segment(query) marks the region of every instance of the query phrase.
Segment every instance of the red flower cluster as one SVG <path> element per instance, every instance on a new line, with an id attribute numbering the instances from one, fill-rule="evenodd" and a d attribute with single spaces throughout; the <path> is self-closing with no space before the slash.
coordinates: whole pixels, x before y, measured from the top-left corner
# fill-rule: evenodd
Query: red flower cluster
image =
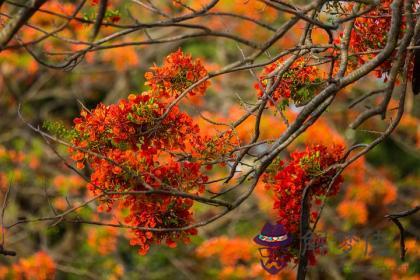
<path id="1" fill-rule="evenodd" d="M 166 57 L 163 66 L 159 67 L 155 65 L 151 67 L 151 71 L 145 74 L 146 82 L 145 84 L 150 86 L 153 93 L 158 97 L 164 97 L 168 98 L 173 97 L 177 97 L 189 87 L 201 79 L 207 76 L 208 72 L 204 67 L 199 59 L 193 60 L 190 55 L 185 55 L 179 48 L 179 50 L 171 54 Z M 204 93 L 210 84 L 210 81 L 205 81 L 196 86 L 188 93 L 193 96 L 205 94 Z"/>
<path id="2" fill-rule="evenodd" d="M 203 146 L 199 148 L 197 152 L 200 156 L 201 160 L 206 161 L 212 161 L 220 159 L 229 157 L 230 159 L 234 159 L 234 154 L 231 153 L 232 150 L 240 144 L 240 140 L 232 130 L 228 130 L 223 133 L 224 134 L 211 136 L 209 135 L 202 135 L 202 139 Z"/>
<path id="3" fill-rule="evenodd" d="M 314 179 L 310 194 L 310 201 L 316 199 L 325 194 L 331 178 L 334 174 L 334 169 L 320 176 L 320 174 L 330 166 L 336 163 L 341 159 L 343 152 L 343 147 L 335 145 L 329 148 L 322 145 L 315 145 L 306 148 L 304 152 L 294 152 L 290 155 L 291 159 L 285 167 L 282 161 L 275 163 L 273 167 L 264 175 L 263 180 L 267 189 L 272 189 L 275 194 L 274 209 L 277 209 L 278 218 L 278 223 L 284 225 L 288 232 L 296 236 L 299 232 L 299 228 L 301 211 L 301 206 L 303 190 L 310 181 Z M 335 195 L 338 191 L 339 187 L 343 180 L 340 175 L 334 183 L 328 195 Z M 317 216 L 317 212 L 311 212 L 311 222 L 314 222 Z M 295 246 L 290 247 L 291 251 L 299 247 L 299 242 L 296 242 Z"/>
<path id="4" fill-rule="evenodd" d="M 88 163 L 92 169 L 91 182 L 88 187 L 93 193 L 145 191 L 152 189 L 182 191 L 196 194 L 202 192 L 207 178 L 200 171 L 200 162 L 178 161 L 167 151 L 192 154 L 192 146 L 202 146 L 201 139 L 198 135 L 199 129 L 188 115 L 179 111 L 177 107 L 173 108 L 161 122 L 157 120 L 166 111 L 165 104 L 153 99 L 148 92 L 139 95 L 132 95 L 116 104 L 108 106 L 101 104 L 90 113 L 83 111 L 81 117 L 74 120 L 77 136 L 73 143 L 76 147 L 85 149 L 91 152 L 86 152 L 76 149 L 71 149 L 73 159 L 78 162 L 78 167 L 82 168 L 84 163 Z M 163 227 L 167 228 L 182 227 L 191 223 L 192 219 L 191 207 L 193 203 L 191 199 L 159 194 L 131 194 L 124 196 L 124 207 L 130 210 L 126 222 L 133 226 L 140 227 Z M 183 232 L 163 232 L 155 233 L 140 231 L 135 231 L 135 237 L 131 240 L 131 244 L 139 245 L 141 254 L 147 252 L 150 244 L 165 239 L 167 243 L 172 245 L 174 238 L 184 238 L 194 230 Z M 111 194 L 102 203 L 110 210 L 115 200 L 121 198 L 123 194 Z"/>
<path id="5" fill-rule="evenodd" d="M 299 57 L 282 76 L 277 86 L 271 96 L 272 100 L 276 101 L 283 97 L 283 106 L 287 106 L 290 99 L 298 105 L 306 102 L 313 97 L 318 86 L 320 73 L 318 68 L 314 66 L 310 66 L 306 65 L 305 57 Z M 279 60 L 265 67 L 260 77 L 260 81 L 254 85 L 260 97 L 264 95 L 269 79 L 266 77 L 271 73 L 285 61 Z M 276 80 L 276 75 L 271 80 L 273 84 Z M 274 104 L 270 99 L 270 104 Z"/>
<path id="6" fill-rule="evenodd" d="M 350 57 L 349 66 L 354 69 L 364 64 L 377 55 L 374 53 L 369 54 L 368 52 L 382 49 L 386 44 L 391 23 L 391 0 L 381 0 L 379 5 L 368 13 L 357 18 L 354 23 L 354 27 L 351 34 L 349 48 L 352 53 L 356 53 L 356 56 Z M 388 59 L 375 70 L 377 77 L 379 78 L 390 71 L 392 59 Z M 403 30 L 406 28 L 404 23 L 405 19 L 404 17 L 402 22 L 400 36 L 402 36 Z M 343 34 L 342 32 L 339 37 L 335 41 L 336 44 L 340 44 Z M 349 5 L 346 9 L 350 12 L 354 5 Z"/>
<path id="7" fill-rule="evenodd" d="M 151 90 L 138 95 L 132 95 L 108 107 L 100 103 L 92 112 L 82 111 L 81 117 L 74 119 L 76 136 L 73 140 L 74 147 L 70 149 L 72 158 L 76 161 L 79 169 L 88 163 L 92 171 L 91 182 L 87 187 L 95 194 L 107 194 L 99 206 L 109 211 L 117 206 L 130 210 L 124 221 L 134 227 L 165 228 L 178 228 L 190 225 L 193 220 L 191 209 L 193 203 L 191 199 L 161 193 L 175 191 L 198 195 L 204 191 L 204 183 L 209 179 L 202 173 L 203 159 L 208 158 L 209 149 L 224 149 L 215 139 L 200 135 L 199 126 L 194 123 L 192 118 L 175 106 L 166 114 L 169 97 L 176 96 L 187 87 L 206 75 L 206 71 L 199 61 L 193 61 L 189 55 L 184 55 L 180 50 L 167 57 L 163 67 L 155 67 L 145 76 L 149 78 L 146 84 L 151 86 Z M 165 241 L 170 246 L 176 246 L 174 240 L 181 239 L 187 242 L 189 234 L 195 234 L 196 229 L 182 231 L 150 232 L 134 229 L 130 244 L 140 246 L 139 252 L 143 254 L 147 252 L 151 244 Z M 191 94 L 204 93 L 209 83 L 203 83 L 193 90 Z M 160 193 L 142 193 L 151 190 L 159 190 Z M 117 204 L 116 200 L 123 201 Z"/>

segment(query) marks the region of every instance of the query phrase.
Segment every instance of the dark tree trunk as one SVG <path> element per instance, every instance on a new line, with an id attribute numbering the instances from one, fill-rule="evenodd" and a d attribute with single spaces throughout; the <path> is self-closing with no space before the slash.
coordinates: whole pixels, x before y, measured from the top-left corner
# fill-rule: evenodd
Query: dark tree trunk
<path id="1" fill-rule="evenodd" d="M 304 280 L 306 276 L 308 262 L 308 258 L 307 253 L 308 253 L 307 246 L 310 241 L 307 235 L 310 229 L 309 224 L 310 226 L 310 219 L 309 221 L 310 213 L 309 195 L 311 184 L 309 184 L 304 190 L 302 196 L 301 212 L 300 231 L 300 242 L 299 259 L 299 263 L 297 277 L 298 280 Z"/>

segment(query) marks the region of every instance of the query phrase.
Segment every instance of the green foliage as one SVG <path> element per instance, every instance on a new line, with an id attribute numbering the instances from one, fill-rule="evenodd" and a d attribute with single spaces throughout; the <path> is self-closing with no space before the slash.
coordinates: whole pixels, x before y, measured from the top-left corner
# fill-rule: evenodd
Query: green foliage
<path id="1" fill-rule="evenodd" d="M 45 129 L 51 134 L 57 137 L 57 138 L 62 139 L 66 141 L 69 141 L 75 138 L 77 135 L 76 131 L 74 129 L 70 129 L 66 128 L 62 122 L 49 120 L 45 120 L 42 126 Z"/>
<path id="2" fill-rule="evenodd" d="M 309 83 L 298 86 L 297 85 L 297 90 L 294 92 L 292 92 L 292 98 L 296 104 L 296 105 L 301 106 L 299 105 L 304 105 L 311 100 L 319 89 L 321 84 L 321 80 L 320 79 L 316 79 L 313 83 Z"/>

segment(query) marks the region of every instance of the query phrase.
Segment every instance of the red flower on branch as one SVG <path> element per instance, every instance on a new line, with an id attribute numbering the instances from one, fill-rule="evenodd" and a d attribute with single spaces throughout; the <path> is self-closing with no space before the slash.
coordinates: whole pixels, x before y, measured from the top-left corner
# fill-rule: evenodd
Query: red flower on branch
<path id="1" fill-rule="evenodd" d="M 392 0 L 381 0 L 379 4 L 369 12 L 362 16 L 356 18 L 354 24 L 351 34 L 349 44 L 349 49 L 351 56 L 349 56 L 349 69 L 354 69 L 372 60 L 386 45 L 391 25 L 391 15 L 392 11 L 391 6 Z M 395 57 L 396 53 L 395 51 L 390 59 L 386 60 L 374 70 L 378 78 L 385 77 L 385 82 L 391 68 L 391 63 Z M 399 37 L 402 37 L 406 28 L 406 17 L 403 15 Z M 339 37 L 335 39 L 335 42 L 338 46 L 341 42 L 343 37 L 343 33 L 340 33 Z M 347 11 L 351 12 L 353 8 L 353 5 L 347 5 Z M 336 66 L 340 63 L 337 61 Z"/>
<path id="2" fill-rule="evenodd" d="M 162 121 L 158 121 L 166 109 L 165 104 L 152 97 L 148 91 L 140 95 L 130 95 L 128 99 L 123 99 L 119 103 L 108 106 L 101 104 L 90 113 L 83 111 L 81 118 L 75 119 L 75 126 L 78 136 L 73 143 L 76 147 L 87 149 L 91 152 L 85 152 L 75 149 L 71 149 L 73 159 L 83 164 L 88 163 L 92 171 L 89 189 L 95 194 L 112 193 L 101 201 L 102 207 L 110 211 L 118 199 L 123 198 L 123 207 L 130 209 L 125 221 L 133 227 L 167 228 L 175 228 L 187 226 L 193 221 L 191 209 L 192 199 L 160 194 L 134 194 L 124 195 L 118 193 L 154 190 L 178 191 L 196 194 L 203 192 L 207 177 L 200 172 L 201 166 L 200 162 L 179 161 L 167 151 L 187 153 L 191 153 L 193 147 L 202 145 L 198 127 L 187 114 L 180 112 L 177 107 L 173 108 Z M 187 240 L 188 234 L 193 234 L 195 230 L 167 232 L 147 232 L 140 230 L 134 230 L 130 244 L 140 246 L 139 253 L 146 253 L 151 243 L 159 243 L 164 239 L 169 246 L 174 246 L 174 240 L 180 239 Z"/>
<path id="3" fill-rule="evenodd" d="M 165 59 L 164 64 L 160 67 L 155 65 L 151 69 L 151 71 L 145 74 L 146 82 L 145 84 L 150 86 L 154 95 L 159 98 L 164 97 L 169 98 L 178 97 L 181 93 L 200 80 L 206 77 L 209 74 L 202 64 L 202 62 L 198 59 L 193 60 L 190 55 L 185 55 L 179 48 L 179 50 L 169 55 Z M 190 96 L 205 94 L 204 93 L 210 84 L 209 81 L 204 81 L 189 91 Z"/>
<path id="4" fill-rule="evenodd" d="M 163 241 L 170 247 L 176 246 L 175 240 L 189 241 L 189 235 L 196 234 L 196 229 L 182 230 L 174 230 L 193 224 L 193 215 L 191 208 L 194 201 L 190 198 L 173 195 L 174 192 L 195 195 L 201 194 L 208 179 L 204 173 L 209 169 L 207 161 L 229 152 L 235 143 L 231 131 L 217 137 L 211 137 L 205 134 L 201 135 L 199 127 L 188 114 L 181 112 L 178 106 L 174 106 L 167 112 L 168 98 L 176 96 L 193 83 L 207 75 L 207 72 L 198 60 L 193 61 L 189 55 L 185 55 L 180 50 L 167 57 L 162 67 L 155 67 L 146 76 L 151 90 L 138 95 L 131 95 L 115 104 L 107 106 L 100 104 L 90 112 L 82 111 L 81 117 L 74 119 L 74 127 L 77 135 L 73 140 L 74 147 L 70 149 L 72 159 L 76 161 L 78 169 L 88 164 L 91 170 L 91 182 L 87 188 L 94 194 L 104 194 L 98 209 L 109 211 L 117 207 L 129 210 L 124 222 L 133 227 L 174 229 L 166 231 L 147 231 L 143 229 L 132 229 L 130 244 L 139 246 L 139 253 L 145 254 L 152 244 L 159 244 Z M 192 90 L 190 94 L 203 94 L 209 83 L 204 82 Z"/>
<path id="5" fill-rule="evenodd" d="M 273 208 L 277 210 L 278 219 L 278 223 L 283 225 L 290 234 L 297 236 L 299 233 L 302 197 L 303 192 L 308 183 L 312 181 L 313 183 L 310 194 L 310 201 L 317 201 L 322 196 L 326 195 L 331 196 L 337 193 L 343 180 L 342 176 L 339 176 L 334 182 L 329 192 L 327 193 L 329 183 L 335 173 L 334 169 L 325 172 L 329 167 L 339 162 L 343 154 L 343 147 L 336 145 L 329 147 L 321 145 L 308 146 L 304 152 L 293 152 L 290 156 L 289 161 L 286 166 L 282 160 L 274 164 L 263 177 L 263 181 L 267 189 L 271 189 L 275 192 Z M 299 248 L 299 242 L 297 241 L 290 246 L 291 254 Z M 310 218 L 311 223 L 316 220 L 318 213 L 312 212 Z M 295 258 L 298 255 L 294 254 Z"/>
<path id="6" fill-rule="evenodd" d="M 274 101 L 278 101 L 281 100 L 279 107 L 283 110 L 285 106 L 289 105 L 289 100 L 291 100 L 298 105 L 302 104 L 310 100 L 315 94 L 315 92 L 320 82 L 320 72 L 317 67 L 308 65 L 303 56 L 295 60 L 290 67 L 280 78 L 274 90 L 270 96 L 269 103 L 274 106 Z M 284 63 L 284 60 L 279 60 L 265 67 L 261 74 L 259 82 L 254 85 L 257 91 L 258 96 L 262 97 L 267 89 L 268 84 L 271 87 L 277 80 L 277 76 L 272 74 Z M 269 78 L 271 74 L 273 77 Z"/>

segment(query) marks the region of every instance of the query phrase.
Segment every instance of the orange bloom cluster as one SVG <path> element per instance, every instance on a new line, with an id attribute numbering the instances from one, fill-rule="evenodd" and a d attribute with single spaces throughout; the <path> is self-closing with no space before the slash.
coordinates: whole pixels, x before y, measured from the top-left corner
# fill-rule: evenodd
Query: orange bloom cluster
<path id="1" fill-rule="evenodd" d="M 154 67 L 155 73 L 147 84 L 151 85 L 151 90 L 138 95 L 131 95 L 115 104 L 107 106 L 100 104 L 90 112 L 82 111 L 81 117 L 74 119 L 75 129 L 77 135 L 73 140 L 74 147 L 70 149 L 72 159 L 77 162 L 76 167 L 83 168 L 87 163 L 92 171 L 90 183 L 87 188 L 94 194 L 106 194 L 106 198 L 102 199 L 100 208 L 109 211 L 117 206 L 129 210 L 125 220 L 128 225 L 135 227 L 158 228 L 178 228 L 190 225 L 193 220 L 191 209 L 193 203 L 192 199 L 162 193 L 175 191 L 198 195 L 204 191 L 204 184 L 208 179 L 202 167 L 205 160 L 227 152 L 231 133 L 218 137 L 202 136 L 198 126 L 189 115 L 183 112 L 176 106 L 167 111 L 168 97 L 181 89 L 175 83 L 166 83 L 172 74 L 186 73 L 197 70 L 199 76 L 205 72 L 199 62 L 192 62 L 190 57 L 179 51 L 168 56 L 162 68 Z M 155 232 L 133 229 L 129 244 L 140 246 L 139 253 L 144 254 L 148 251 L 151 244 L 164 242 L 171 247 L 176 246 L 175 240 L 180 239 L 188 243 L 188 235 L 195 234 L 197 230 Z M 170 73 L 161 82 L 156 82 L 155 77 L 161 77 L 162 69 L 169 69 Z M 143 194 L 157 189 L 161 193 Z M 205 87 L 199 87 L 198 91 L 202 93 Z M 116 200 L 122 200 L 117 205 Z"/>
<path id="2" fill-rule="evenodd" d="M 234 131 L 230 129 L 219 135 L 210 135 L 206 132 L 203 133 L 202 138 L 203 145 L 198 152 L 200 155 L 202 160 L 206 161 L 210 161 L 219 159 L 225 157 L 234 158 L 234 154 L 230 155 L 230 151 L 239 145 L 240 141 Z"/>
<path id="3" fill-rule="evenodd" d="M 397 197 L 397 190 L 396 186 L 389 181 L 385 179 L 379 178 L 369 178 L 367 181 L 359 185 L 355 185 L 347 190 L 346 195 L 347 198 L 355 200 L 359 200 L 369 204 L 378 205 L 382 204 L 387 205 L 395 201 Z"/>
<path id="4" fill-rule="evenodd" d="M 73 159 L 77 161 L 80 169 L 88 162 L 92 170 L 91 183 L 87 186 L 93 193 L 114 192 L 143 191 L 154 189 L 174 190 L 188 192 L 199 193 L 203 191 L 207 177 L 201 174 L 199 162 L 178 161 L 166 151 L 189 153 L 192 146 L 201 145 L 198 128 L 187 114 L 180 112 L 178 108 L 172 109 L 169 113 L 160 123 L 157 119 L 165 113 L 165 104 L 155 100 L 147 92 L 140 95 L 130 95 L 127 100 L 123 99 L 119 103 L 108 106 L 101 104 L 90 113 L 82 112 L 82 117 L 74 120 L 78 136 L 72 143 L 79 148 L 88 149 L 90 153 L 84 152 L 79 149 L 71 149 Z M 125 196 L 123 206 L 131 210 L 125 221 L 135 227 L 181 227 L 189 224 L 192 220 L 192 214 L 189 209 L 192 205 L 191 199 L 154 194 L 148 195 L 132 194 Z M 138 230 L 130 243 L 134 245 L 140 245 L 140 253 L 146 253 L 150 244 L 165 239 L 169 245 L 173 245 L 173 239 L 185 236 L 196 231 L 151 233 Z M 103 202 L 107 210 L 111 210 L 114 199 L 120 198 L 122 194 L 112 194 Z"/>
<path id="5" fill-rule="evenodd" d="M 353 185 L 346 190 L 345 199 L 339 204 L 337 209 L 339 216 L 348 220 L 352 224 L 366 224 L 369 216 L 368 205 L 374 205 L 375 211 L 380 211 L 381 207 L 387 206 L 396 200 L 397 196 L 397 188 L 392 183 L 385 179 L 377 178 L 371 178 L 366 181 Z"/>
<path id="6" fill-rule="evenodd" d="M 260 1 L 251 0 L 224 0 L 219 2 L 211 9 L 215 13 L 232 14 L 232 13 L 251 18 L 257 21 L 262 21 L 268 24 L 276 23 L 276 20 L 283 19 L 281 14 L 274 8 Z M 231 33 L 247 39 L 262 41 L 269 39 L 270 33 L 264 28 L 263 28 L 251 21 L 247 21 L 235 18 L 214 16 L 208 17 L 200 17 L 191 19 L 191 23 L 199 24 L 215 30 L 224 30 L 228 26 Z M 187 5 L 196 10 L 201 10 L 204 6 L 209 4 L 209 0 L 197 0 L 193 1 L 185 0 L 173 0 L 169 7 L 163 7 L 163 9 L 167 8 L 167 12 L 174 14 L 175 13 L 182 13 L 188 10 L 182 4 Z M 160 1 L 163 3 L 171 1 Z"/>
<path id="7" fill-rule="evenodd" d="M 57 189 L 56 190 L 62 194 L 67 194 L 69 193 L 73 195 L 79 194 L 80 190 L 84 185 L 84 181 L 83 180 L 80 176 L 76 175 L 68 175 L 68 176 L 59 174 L 61 175 L 59 175 L 55 176 L 52 181 L 53 186 Z"/>
<path id="8" fill-rule="evenodd" d="M 283 97 L 282 106 L 287 106 L 290 99 L 298 105 L 307 102 L 314 96 L 319 82 L 320 72 L 317 67 L 307 65 L 304 57 L 298 58 L 282 76 L 271 96 L 270 104 L 273 104 L 272 100 L 277 101 Z M 280 66 L 284 63 L 284 60 L 279 60 L 265 67 L 261 74 L 259 83 L 256 83 L 254 86 L 257 91 L 259 96 L 263 96 L 268 84 L 268 81 L 271 80 L 272 82 L 270 86 L 276 82 L 276 76 L 270 79 L 267 77 L 271 74 Z"/>
<path id="9" fill-rule="evenodd" d="M 274 209 L 278 209 L 279 223 L 283 224 L 290 233 L 297 233 L 299 229 L 300 214 L 302 193 L 305 187 L 310 180 L 316 178 L 312 190 L 312 196 L 317 196 L 324 195 L 331 176 L 329 176 L 335 172 L 332 170 L 321 176 L 317 177 L 321 172 L 339 161 L 342 155 L 343 150 L 343 146 L 333 146 L 330 148 L 323 145 L 308 146 L 304 152 L 294 152 L 290 154 L 291 159 L 286 167 L 281 160 L 274 169 L 264 175 L 263 180 L 266 184 L 266 189 L 272 189 L 276 193 Z M 339 186 L 343 181 L 341 176 L 335 181 L 328 195 L 335 195 L 338 191 Z"/>
<path id="10" fill-rule="evenodd" d="M 263 177 L 266 189 L 272 189 L 275 194 L 273 207 L 277 210 L 278 219 L 278 223 L 284 225 L 288 232 L 293 235 L 298 235 L 299 229 L 302 197 L 303 191 L 309 182 L 313 180 L 309 201 L 319 201 L 319 197 L 325 195 L 332 176 L 334 176 L 334 170 L 331 170 L 320 176 L 321 173 L 334 164 L 340 161 L 344 150 L 343 146 L 335 145 L 329 147 L 322 145 L 308 146 L 304 152 L 294 152 L 290 154 L 290 159 L 286 167 L 282 161 L 274 164 Z M 331 196 L 336 194 L 343 180 L 340 175 L 333 184 L 328 195 Z M 299 245 L 296 238 L 290 249 L 291 256 L 293 254 L 293 250 L 299 248 Z M 315 222 L 318 212 L 311 212 L 310 221 Z M 313 260 L 313 252 L 308 252 L 310 259 Z"/>
<path id="11" fill-rule="evenodd" d="M 55 279 L 56 265 L 54 261 L 45 251 L 40 251 L 28 258 L 21 259 L 10 267 L 0 266 L 0 279 L 13 279 L 18 280 L 31 279 L 46 280 L 51 279 Z"/>
<path id="12" fill-rule="evenodd" d="M 183 53 L 179 48 L 179 50 L 171 54 L 166 57 L 163 66 L 159 67 L 155 65 L 151 67 L 151 71 L 145 74 L 146 82 L 145 84 L 150 86 L 155 96 L 168 98 L 173 97 L 177 97 L 184 91 L 192 85 L 207 76 L 207 71 L 204 67 L 199 59 L 193 60 L 191 56 Z M 191 96 L 204 94 L 204 93 L 210 84 L 209 80 L 201 83 L 188 92 Z"/>
<path id="13" fill-rule="evenodd" d="M 391 23 L 391 0 L 381 0 L 378 6 L 365 15 L 357 18 L 354 23 L 354 27 L 351 34 L 349 48 L 350 51 L 358 54 L 355 59 L 350 58 L 349 66 L 354 69 L 371 60 L 377 54 L 362 54 L 370 51 L 384 48 L 386 44 Z M 391 58 L 380 65 L 375 71 L 378 78 L 382 77 L 384 74 L 387 75 L 391 68 Z M 405 28 L 405 18 L 403 18 L 403 23 L 400 28 L 400 38 Z M 342 32 L 339 37 L 335 41 L 336 44 L 340 44 L 343 34 Z M 348 5 L 348 11 L 352 10 L 353 5 Z"/>
<path id="14" fill-rule="evenodd" d="M 117 228 L 110 227 L 106 228 L 100 228 L 90 227 L 87 232 L 88 236 L 87 243 L 89 247 L 93 249 L 101 255 L 106 255 L 114 251 L 115 251 L 117 244 L 117 240 L 118 232 Z"/>
<path id="15" fill-rule="evenodd" d="M 286 268 L 276 275 L 268 274 L 262 267 L 260 263 L 260 255 L 254 243 L 250 241 L 248 237 L 230 238 L 226 236 L 220 236 L 205 241 L 196 249 L 196 255 L 201 258 L 210 259 L 216 257 L 220 261 L 221 269 L 217 276 L 217 279 L 265 279 L 269 280 L 280 279 L 294 279 L 294 272 Z"/>
<path id="16" fill-rule="evenodd" d="M 365 224 L 367 221 L 368 217 L 368 213 L 366 204 L 360 201 L 356 201 L 346 200 L 339 204 L 337 208 L 337 212 L 339 216 L 348 220 L 353 224 Z"/>
<path id="17" fill-rule="evenodd" d="M 33 172 L 37 170 L 40 166 L 41 161 L 39 155 L 31 151 L 24 152 L 23 150 L 8 149 L 0 144 L 0 190 L 4 191 L 8 188 L 11 183 L 13 184 L 24 181 L 28 179 L 28 174 Z"/>
<path id="18" fill-rule="evenodd" d="M 231 266 L 236 265 L 239 261 L 245 262 L 251 260 L 256 249 L 250 241 L 246 238 L 235 238 L 231 239 L 225 236 L 214 238 L 204 242 L 197 250 L 197 256 L 205 258 L 216 255 L 220 257 L 221 264 L 224 266 Z"/>
<path id="19" fill-rule="evenodd" d="M 407 114 L 404 114 L 404 115 L 401 120 L 398 129 L 398 133 L 400 137 L 404 137 L 404 141 L 411 142 L 414 144 L 417 149 L 420 149 L 420 124 L 418 120 L 415 116 Z"/>

